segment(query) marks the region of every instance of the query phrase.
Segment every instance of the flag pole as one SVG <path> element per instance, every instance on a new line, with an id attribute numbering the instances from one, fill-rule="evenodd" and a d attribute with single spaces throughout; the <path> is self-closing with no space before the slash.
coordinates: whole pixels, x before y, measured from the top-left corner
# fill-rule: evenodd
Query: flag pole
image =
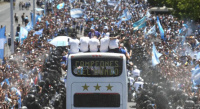
<path id="1" fill-rule="evenodd" d="M 36 22 L 34 21 L 36 21 L 35 18 L 35 0 L 33 0 L 33 27 L 34 27 Z"/>
<path id="2" fill-rule="evenodd" d="M 10 30 L 11 40 L 11 54 L 15 53 L 14 52 L 14 40 L 15 40 L 14 36 L 13 32 L 14 34 L 13 28 L 14 24 L 13 26 L 13 0 L 10 0 L 10 14 L 11 22 L 10 26 L 11 32 Z"/>

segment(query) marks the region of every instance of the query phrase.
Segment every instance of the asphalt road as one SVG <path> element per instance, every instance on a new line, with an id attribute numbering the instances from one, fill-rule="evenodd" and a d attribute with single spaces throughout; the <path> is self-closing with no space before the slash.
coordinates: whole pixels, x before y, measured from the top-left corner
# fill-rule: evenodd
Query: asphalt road
<path id="1" fill-rule="evenodd" d="M 7 37 L 9 33 L 10 35 L 11 28 L 10 24 L 11 26 L 10 7 L 10 2 L 0 2 L 0 25 L 6 26 L 6 31 Z M 29 9 L 30 10 L 23 9 L 25 10 L 19 10 L 19 2 L 22 1 L 25 3 L 26 2 L 30 0 L 16 0 L 15 10 L 14 8 L 13 12 L 13 16 L 11 17 L 15 18 L 14 17 L 15 12 L 18 16 L 18 23 L 15 23 L 15 20 L 13 25 L 14 33 L 13 32 L 14 36 L 16 32 L 16 28 L 19 23 L 22 27 L 25 27 L 25 25 L 22 25 L 22 21 L 21 16 L 24 12 L 26 17 L 26 15 L 27 15 L 29 19 L 29 21 L 31 20 L 30 17 L 30 13 L 33 9 L 33 3 L 31 3 L 31 5 Z M 5 47 L 4 56 L 5 56 L 7 57 L 11 55 L 10 49 L 6 43 Z"/>

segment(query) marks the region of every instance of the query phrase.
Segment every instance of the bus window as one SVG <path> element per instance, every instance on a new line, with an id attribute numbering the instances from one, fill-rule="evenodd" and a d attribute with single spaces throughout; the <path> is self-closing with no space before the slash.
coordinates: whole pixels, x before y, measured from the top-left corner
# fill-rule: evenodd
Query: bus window
<path id="1" fill-rule="evenodd" d="M 94 58 L 85 58 L 81 57 L 83 58 L 72 58 L 71 64 L 72 68 L 71 66 L 73 72 L 72 72 L 75 76 L 90 77 L 111 77 L 120 76 L 122 72 L 122 63 L 123 59 L 119 57 L 120 58 Z"/>

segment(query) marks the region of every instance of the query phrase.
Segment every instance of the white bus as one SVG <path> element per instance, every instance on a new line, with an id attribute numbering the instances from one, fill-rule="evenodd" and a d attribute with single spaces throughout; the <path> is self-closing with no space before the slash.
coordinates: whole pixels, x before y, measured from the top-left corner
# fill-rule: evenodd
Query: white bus
<path id="1" fill-rule="evenodd" d="M 66 100 L 67 109 L 127 109 L 127 101 L 128 97 L 127 92 L 127 82 L 126 63 L 126 59 L 124 55 L 123 54 L 113 53 L 98 53 L 100 52 L 93 53 L 89 52 L 91 53 L 85 53 L 71 54 L 68 59 L 68 68 L 66 85 L 67 89 L 66 91 L 67 95 Z"/>

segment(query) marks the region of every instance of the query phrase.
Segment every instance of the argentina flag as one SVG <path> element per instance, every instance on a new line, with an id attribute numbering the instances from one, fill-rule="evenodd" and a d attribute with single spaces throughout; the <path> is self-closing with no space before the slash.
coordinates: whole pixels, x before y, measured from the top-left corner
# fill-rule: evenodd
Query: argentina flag
<path id="1" fill-rule="evenodd" d="M 5 25 L 4 27 L 0 29 L 0 59 L 2 59 L 3 61 L 4 55 L 4 45 L 6 42 L 5 29 Z"/>
<path id="2" fill-rule="evenodd" d="M 157 18 L 157 25 L 158 25 L 161 37 L 161 39 L 165 40 L 164 33 L 164 31 L 161 24 L 160 23 L 158 15 Z"/>
<path id="3" fill-rule="evenodd" d="M 155 66 L 160 63 L 159 58 L 161 55 L 162 57 L 162 54 L 158 52 L 153 42 L 153 46 L 152 49 L 153 47 L 152 52 L 152 66 Z"/>
<path id="4" fill-rule="evenodd" d="M 65 6 L 64 2 L 62 3 L 61 3 L 57 5 L 57 9 L 61 9 L 64 8 L 64 4 Z"/>
<path id="5" fill-rule="evenodd" d="M 155 24 L 147 33 L 147 35 L 155 35 L 156 36 L 157 35 L 156 32 Z"/>
<path id="6" fill-rule="evenodd" d="M 33 29 L 31 22 L 29 22 L 26 27 L 25 27 L 27 31 L 29 31 Z"/>
<path id="7" fill-rule="evenodd" d="M 24 27 L 20 27 L 20 34 L 19 32 L 20 43 L 23 44 L 23 40 L 25 40 L 26 39 L 28 35 L 28 32 Z"/>
<path id="8" fill-rule="evenodd" d="M 83 12 L 83 10 L 79 8 L 74 8 L 76 9 L 71 9 L 70 12 L 71 17 L 74 18 L 78 18 L 84 15 Z"/>
<path id="9" fill-rule="evenodd" d="M 70 3 L 72 3 L 76 0 L 69 0 Z"/>
<path id="10" fill-rule="evenodd" d="M 146 26 L 146 17 L 144 17 L 138 21 L 134 23 L 133 24 L 134 30 L 138 30 Z"/>
<path id="11" fill-rule="evenodd" d="M 131 19 L 132 17 L 132 16 L 128 9 L 126 9 L 123 11 L 123 15 L 120 17 L 119 18 L 123 21 L 127 21 Z"/>
<path id="12" fill-rule="evenodd" d="M 36 11 L 43 11 L 45 9 L 39 8 L 35 8 Z"/>
<path id="13" fill-rule="evenodd" d="M 101 2 L 101 0 L 96 0 L 97 3 Z"/>
<path id="14" fill-rule="evenodd" d="M 117 3 L 117 1 L 115 0 L 107 0 L 108 4 L 108 5 L 115 6 Z"/>

